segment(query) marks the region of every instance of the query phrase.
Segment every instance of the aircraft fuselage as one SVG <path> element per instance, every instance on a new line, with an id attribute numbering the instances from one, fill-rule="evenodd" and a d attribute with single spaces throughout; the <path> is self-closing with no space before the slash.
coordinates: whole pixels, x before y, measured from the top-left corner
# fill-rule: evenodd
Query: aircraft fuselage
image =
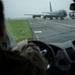
<path id="1" fill-rule="evenodd" d="M 48 14 L 43 16 L 44 19 L 48 18 L 53 19 L 53 18 L 58 19 L 58 18 L 63 19 L 67 16 L 67 12 L 64 10 L 59 10 L 61 11 L 53 12 L 52 12 Z"/>

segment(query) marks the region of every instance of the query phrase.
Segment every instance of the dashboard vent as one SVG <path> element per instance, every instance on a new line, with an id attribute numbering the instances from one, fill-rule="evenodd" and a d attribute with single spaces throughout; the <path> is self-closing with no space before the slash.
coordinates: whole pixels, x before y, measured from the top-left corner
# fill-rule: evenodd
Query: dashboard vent
<path id="1" fill-rule="evenodd" d="M 66 50 L 69 56 L 72 61 L 75 61 L 75 52 L 72 47 L 68 47 L 70 48 L 66 48 Z"/>

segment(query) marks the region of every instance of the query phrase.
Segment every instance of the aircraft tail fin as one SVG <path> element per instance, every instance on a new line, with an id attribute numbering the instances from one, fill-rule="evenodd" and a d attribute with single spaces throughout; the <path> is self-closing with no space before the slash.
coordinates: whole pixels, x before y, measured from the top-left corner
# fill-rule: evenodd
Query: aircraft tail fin
<path id="1" fill-rule="evenodd" d="M 51 3 L 50 1 L 50 12 L 52 12 L 52 8 Z"/>

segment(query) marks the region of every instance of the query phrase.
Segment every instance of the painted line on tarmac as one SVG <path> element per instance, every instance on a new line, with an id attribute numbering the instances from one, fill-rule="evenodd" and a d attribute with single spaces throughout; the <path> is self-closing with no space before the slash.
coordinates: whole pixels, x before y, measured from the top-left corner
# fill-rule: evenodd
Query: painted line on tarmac
<path id="1" fill-rule="evenodd" d="M 61 25 L 59 24 L 70 27 L 75 27 L 74 25 L 64 24 L 63 23 L 51 22 L 52 23 L 57 24 Z"/>
<path id="2" fill-rule="evenodd" d="M 35 32 L 33 29 L 33 31 L 37 40 L 40 40 L 38 36 Z"/>
<path id="3" fill-rule="evenodd" d="M 42 33 L 42 31 L 33 31 L 36 33 Z"/>
<path id="4" fill-rule="evenodd" d="M 62 26 L 61 26 L 57 26 L 55 27 L 66 28 Z"/>

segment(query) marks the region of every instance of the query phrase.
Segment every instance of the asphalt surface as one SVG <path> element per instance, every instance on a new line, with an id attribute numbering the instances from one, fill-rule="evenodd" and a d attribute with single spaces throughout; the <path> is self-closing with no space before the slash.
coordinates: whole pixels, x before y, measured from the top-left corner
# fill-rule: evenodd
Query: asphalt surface
<path id="1" fill-rule="evenodd" d="M 75 38 L 75 20 L 70 19 L 60 20 L 52 20 L 46 19 L 48 20 L 40 19 L 28 19 L 28 20 L 30 24 L 30 26 L 33 32 L 33 39 L 41 40 L 42 41 L 47 43 L 51 43 L 64 42 L 70 40 L 74 40 Z"/>

